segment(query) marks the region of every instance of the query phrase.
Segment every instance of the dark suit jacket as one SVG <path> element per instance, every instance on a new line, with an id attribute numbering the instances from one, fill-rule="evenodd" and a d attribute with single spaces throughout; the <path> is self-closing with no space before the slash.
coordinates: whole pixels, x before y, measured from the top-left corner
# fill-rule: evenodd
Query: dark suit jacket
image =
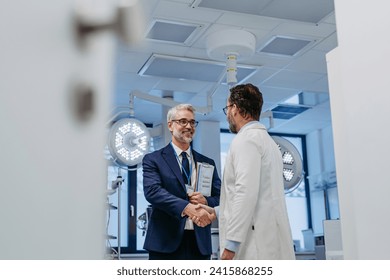
<path id="1" fill-rule="evenodd" d="M 146 250 L 164 253 L 170 253 L 176 250 L 181 242 L 184 231 L 185 223 L 187 217 L 182 217 L 182 212 L 189 202 L 180 168 L 176 158 L 174 150 L 170 143 L 167 146 L 159 150 L 146 155 L 143 160 L 143 182 L 145 198 L 152 206 L 152 212 L 149 221 L 144 246 Z M 199 250 L 204 255 L 209 255 L 212 253 L 211 242 L 211 225 L 203 228 L 194 225 L 195 234 Z M 206 198 L 209 206 L 213 207 L 219 205 L 221 180 L 218 175 L 216 168 L 214 168 L 211 196 Z M 192 149 L 192 154 L 195 162 L 205 162 L 215 166 L 215 161 L 198 153 Z"/>

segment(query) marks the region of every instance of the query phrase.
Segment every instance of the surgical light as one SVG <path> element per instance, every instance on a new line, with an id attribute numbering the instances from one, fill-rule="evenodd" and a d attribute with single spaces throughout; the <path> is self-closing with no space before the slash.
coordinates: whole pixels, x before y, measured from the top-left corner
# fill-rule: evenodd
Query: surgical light
<path id="1" fill-rule="evenodd" d="M 114 123 L 110 129 L 109 134 L 108 147 L 111 155 L 116 163 L 127 166 L 134 166 L 140 164 L 142 160 L 144 155 L 149 152 L 150 142 L 150 134 L 148 129 L 143 123 L 138 120 L 134 118 L 124 118 Z"/>
<path id="2" fill-rule="evenodd" d="M 284 164 L 288 164 L 291 165 L 295 162 L 294 161 L 292 154 L 288 151 L 287 151 L 285 152 L 284 152 L 282 156 L 283 162 Z"/>
<path id="3" fill-rule="evenodd" d="M 291 142 L 284 138 L 279 136 L 272 136 L 273 140 L 275 141 L 279 148 L 282 155 L 283 167 L 283 173 L 284 185 L 285 193 L 289 193 L 293 191 L 298 187 L 300 183 L 303 178 L 303 166 L 301 157 L 299 152 L 295 146 Z"/>
<path id="4" fill-rule="evenodd" d="M 290 182 L 293 178 L 295 173 L 294 172 L 292 169 L 288 169 L 284 168 L 283 170 L 283 174 L 284 180 L 287 180 L 285 181 Z"/>

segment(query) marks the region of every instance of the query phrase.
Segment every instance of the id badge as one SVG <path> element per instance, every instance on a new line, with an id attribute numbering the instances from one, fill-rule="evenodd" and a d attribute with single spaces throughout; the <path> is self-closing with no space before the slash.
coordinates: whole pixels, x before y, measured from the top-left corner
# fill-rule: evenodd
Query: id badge
<path id="1" fill-rule="evenodd" d="M 186 189 L 187 193 L 188 194 L 192 194 L 194 192 L 194 188 L 190 185 L 189 184 L 185 184 Z"/>

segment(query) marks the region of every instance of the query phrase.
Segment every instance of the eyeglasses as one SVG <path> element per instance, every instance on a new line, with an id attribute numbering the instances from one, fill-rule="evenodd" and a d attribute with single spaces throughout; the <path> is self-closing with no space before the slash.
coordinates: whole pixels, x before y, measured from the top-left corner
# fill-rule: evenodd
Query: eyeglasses
<path id="1" fill-rule="evenodd" d="M 189 123 L 191 127 L 195 127 L 197 126 L 199 122 L 194 120 L 180 119 L 178 120 L 172 120 L 170 121 L 176 122 L 183 127 L 186 127 Z"/>
<path id="2" fill-rule="evenodd" d="M 235 104 L 230 104 L 232 105 L 229 105 L 225 107 L 222 109 L 225 115 L 227 115 L 227 109 Z"/>

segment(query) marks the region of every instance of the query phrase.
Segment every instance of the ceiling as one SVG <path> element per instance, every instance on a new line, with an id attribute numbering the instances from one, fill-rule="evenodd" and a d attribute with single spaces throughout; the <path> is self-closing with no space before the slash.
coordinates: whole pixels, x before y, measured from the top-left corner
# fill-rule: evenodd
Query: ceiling
<path id="1" fill-rule="evenodd" d="M 268 117 L 261 120 L 268 128 L 270 132 L 294 134 L 305 134 L 331 125 L 326 62 L 325 54 L 337 46 L 337 40 L 333 0 L 141 0 L 146 19 L 143 45 L 128 47 L 119 43 L 115 67 L 115 83 L 114 106 L 118 112 L 120 107 L 129 106 L 129 93 L 136 90 L 156 99 L 170 98 L 177 102 L 190 103 L 199 108 L 212 107 L 205 115 L 199 114 L 195 115 L 198 120 L 220 121 L 220 128 L 229 128 L 223 110 L 229 90 L 225 73 L 226 60 L 212 58 L 208 56 L 207 39 L 209 35 L 228 30 L 245 30 L 255 35 L 255 52 L 247 57 L 238 55 L 237 66 L 237 83 L 251 83 L 259 87 L 263 94 L 264 100 L 263 112 L 265 116 L 273 115 L 272 123 Z M 166 121 L 162 103 L 135 97 L 134 102 L 134 116 L 146 123 L 156 125 Z M 127 115 L 119 113 L 119 118 Z"/>

